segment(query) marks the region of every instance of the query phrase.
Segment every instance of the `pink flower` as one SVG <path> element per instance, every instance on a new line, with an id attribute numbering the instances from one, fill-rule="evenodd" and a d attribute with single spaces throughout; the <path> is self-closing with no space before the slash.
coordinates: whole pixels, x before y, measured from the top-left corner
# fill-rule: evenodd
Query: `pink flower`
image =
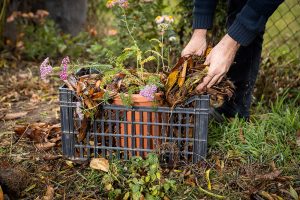
<path id="1" fill-rule="evenodd" d="M 127 8 L 128 6 L 128 0 L 118 0 L 118 3 L 120 7 Z"/>
<path id="2" fill-rule="evenodd" d="M 157 90 L 157 86 L 155 85 L 147 85 L 138 93 L 142 96 L 148 99 L 148 100 L 152 100 L 150 101 L 154 100 L 154 96 Z"/>
<path id="3" fill-rule="evenodd" d="M 165 21 L 171 24 L 172 23 L 174 22 L 174 17 L 172 16 L 165 16 Z"/>
<path id="4" fill-rule="evenodd" d="M 164 16 L 158 16 L 155 18 L 155 22 L 158 24 L 159 24 L 163 23 L 164 19 Z"/>
<path id="5" fill-rule="evenodd" d="M 63 80 L 67 80 L 68 76 L 66 72 L 64 71 L 63 70 L 60 74 L 60 79 Z"/>
<path id="6" fill-rule="evenodd" d="M 42 63 L 40 66 L 40 73 L 41 79 L 45 80 L 50 73 L 51 73 L 53 69 L 51 65 L 49 63 L 49 57 L 47 57 Z"/>
<path id="7" fill-rule="evenodd" d="M 67 80 L 68 75 L 67 73 L 68 69 L 68 65 L 70 62 L 68 55 L 67 57 L 63 58 L 62 62 L 61 63 L 61 64 L 63 68 L 60 74 L 60 78 L 63 80 Z"/>
<path id="8" fill-rule="evenodd" d="M 155 21 L 158 25 L 163 23 L 170 24 L 174 22 L 174 17 L 172 16 L 162 15 L 164 16 L 157 16 L 155 19 Z"/>
<path id="9" fill-rule="evenodd" d="M 106 4 L 107 7 L 110 8 L 114 7 L 114 6 L 118 5 L 123 8 L 127 8 L 128 6 L 128 0 L 108 0 Z"/>
<path id="10" fill-rule="evenodd" d="M 106 4 L 107 7 L 110 8 L 114 7 L 118 2 L 117 0 L 108 0 Z"/>

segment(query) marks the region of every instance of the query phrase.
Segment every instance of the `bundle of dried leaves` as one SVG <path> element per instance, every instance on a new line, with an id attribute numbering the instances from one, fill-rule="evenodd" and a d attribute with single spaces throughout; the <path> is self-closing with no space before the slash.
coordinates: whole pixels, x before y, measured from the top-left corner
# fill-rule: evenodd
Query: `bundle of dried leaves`
<path id="1" fill-rule="evenodd" d="M 57 145 L 57 142 L 61 140 L 61 131 L 60 124 L 37 123 L 36 123 L 32 123 L 34 124 L 21 125 L 15 126 L 14 131 L 19 138 L 18 140 L 19 140 L 24 137 L 26 137 L 30 139 L 35 142 L 35 147 L 39 150 L 48 150 Z"/>
<path id="2" fill-rule="evenodd" d="M 234 84 L 225 77 L 221 81 L 221 82 L 211 87 L 206 89 L 206 91 L 199 93 L 195 90 L 198 85 L 202 82 L 208 71 L 208 66 L 203 64 L 205 60 L 205 56 L 190 56 L 188 57 L 181 57 L 175 66 L 171 71 L 168 77 L 167 82 L 165 85 L 166 95 L 166 99 L 169 104 L 173 107 L 177 105 L 181 104 L 186 101 L 190 97 L 195 95 L 204 94 L 209 94 L 210 96 L 212 106 L 217 107 L 221 106 L 224 102 L 224 100 L 233 96 L 234 88 Z"/>

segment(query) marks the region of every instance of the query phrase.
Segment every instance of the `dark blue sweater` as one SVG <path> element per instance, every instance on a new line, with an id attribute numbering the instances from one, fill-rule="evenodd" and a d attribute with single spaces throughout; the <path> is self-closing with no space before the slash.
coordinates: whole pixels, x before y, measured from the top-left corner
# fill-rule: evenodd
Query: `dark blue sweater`
<path id="1" fill-rule="evenodd" d="M 245 4 L 241 11 L 237 15 L 235 20 L 228 30 L 228 34 L 235 40 L 242 45 L 245 46 L 249 45 L 253 41 L 257 34 L 263 30 L 268 19 L 277 8 L 284 0 L 248 0 Z M 217 0 L 195 0 L 194 7 L 194 12 L 193 29 L 209 29 L 212 27 L 215 8 L 216 8 Z"/>

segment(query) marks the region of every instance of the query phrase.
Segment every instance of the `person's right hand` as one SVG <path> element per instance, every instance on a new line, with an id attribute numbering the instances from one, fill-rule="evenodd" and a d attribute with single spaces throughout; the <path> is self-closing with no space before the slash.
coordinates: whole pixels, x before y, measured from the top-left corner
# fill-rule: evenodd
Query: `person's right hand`
<path id="1" fill-rule="evenodd" d="M 207 45 L 206 38 L 206 34 L 207 30 L 205 29 L 195 29 L 191 39 L 182 52 L 181 55 L 183 57 L 190 55 L 196 55 L 200 56 L 206 51 Z"/>

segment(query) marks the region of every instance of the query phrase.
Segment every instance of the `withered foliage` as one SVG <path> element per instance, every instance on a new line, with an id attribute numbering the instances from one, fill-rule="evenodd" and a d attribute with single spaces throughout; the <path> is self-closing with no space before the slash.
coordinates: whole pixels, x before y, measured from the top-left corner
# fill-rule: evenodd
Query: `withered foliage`
<path id="1" fill-rule="evenodd" d="M 234 89 L 234 85 L 230 80 L 225 77 L 217 84 L 211 87 L 200 93 L 196 91 L 196 87 L 201 83 L 207 74 L 209 66 L 204 64 L 205 56 L 191 56 L 187 57 L 181 57 L 175 66 L 170 73 L 168 77 L 167 82 L 165 85 L 166 95 L 166 99 L 169 104 L 173 107 L 181 104 L 190 97 L 196 95 L 205 94 L 209 94 L 210 96 L 212 106 L 218 107 L 223 104 L 224 100 L 233 96 Z"/>

